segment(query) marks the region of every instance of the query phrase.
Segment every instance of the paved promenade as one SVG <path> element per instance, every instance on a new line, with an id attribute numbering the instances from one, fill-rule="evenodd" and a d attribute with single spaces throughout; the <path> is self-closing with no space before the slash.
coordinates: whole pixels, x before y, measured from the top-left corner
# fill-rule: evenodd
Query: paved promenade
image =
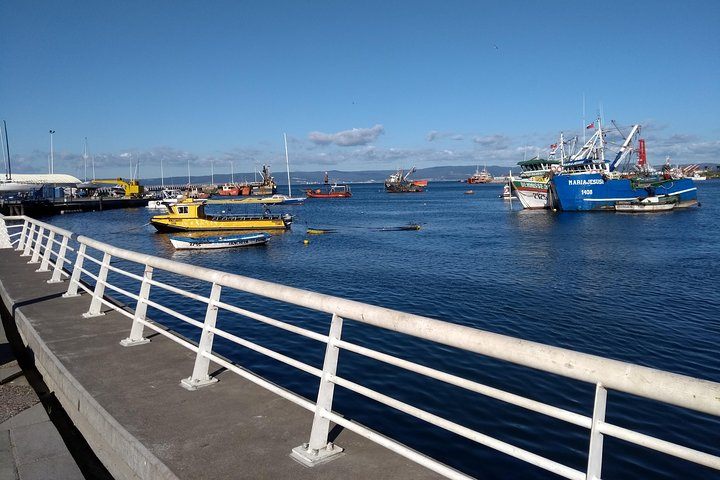
<path id="1" fill-rule="evenodd" d="M 0 295 L 30 350 L 44 382 L 55 395 L 84 437 L 115 478 L 179 479 L 418 479 L 439 478 L 436 474 L 353 433 L 337 427 L 332 432 L 334 442 L 346 450 L 339 458 L 310 469 L 290 458 L 291 450 L 308 440 L 313 414 L 229 372 L 220 372 L 218 384 L 192 392 L 181 388 L 178 383 L 192 372 L 195 355 L 156 333 L 148 345 L 125 348 L 118 343 L 129 334 L 130 321 L 108 308 L 106 315 L 89 319 L 81 317 L 89 305 L 89 297 L 61 298 L 68 283 L 48 284 L 50 273 L 36 273 L 37 265 L 27 265 L 28 258 L 11 249 L 0 249 Z M 29 443 L 54 436 L 50 423 L 35 417 L 42 404 L 37 404 L 0 425 L 0 478 L 5 478 L 8 453 L 6 437 L 18 438 L 23 416 L 33 417 L 27 424 L 36 426 L 25 431 Z M 69 477 L 54 475 L 45 478 L 81 478 L 64 451 L 47 458 L 47 465 L 68 466 Z M 22 480 L 41 477 L 19 476 Z"/>

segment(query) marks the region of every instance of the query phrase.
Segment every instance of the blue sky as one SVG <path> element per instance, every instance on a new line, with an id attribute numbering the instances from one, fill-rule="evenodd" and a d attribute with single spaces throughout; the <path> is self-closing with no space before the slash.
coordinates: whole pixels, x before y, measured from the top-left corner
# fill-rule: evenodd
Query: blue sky
<path id="1" fill-rule="evenodd" d="M 287 133 L 292 170 L 366 170 L 453 165 L 513 166 L 526 155 L 545 154 L 561 133 L 579 136 L 598 113 L 622 126 L 642 123 L 650 162 L 659 166 L 669 155 L 674 163 L 717 162 L 720 142 L 720 1 L 507 1 L 454 0 L 438 1 L 365 0 L 361 2 L 314 0 L 277 1 L 183 0 L 72 1 L 6 0 L 1 4 L 0 118 L 7 121 L 14 173 L 47 173 L 52 128 L 55 172 L 85 177 L 82 155 L 85 137 L 99 177 L 130 176 L 138 162 L 140 178 L 159 177 L 161 161 L 165 176 L 191 175 L 251 172 L 268 163 L 278 178 L 285 169 L 283 133 Z"/>

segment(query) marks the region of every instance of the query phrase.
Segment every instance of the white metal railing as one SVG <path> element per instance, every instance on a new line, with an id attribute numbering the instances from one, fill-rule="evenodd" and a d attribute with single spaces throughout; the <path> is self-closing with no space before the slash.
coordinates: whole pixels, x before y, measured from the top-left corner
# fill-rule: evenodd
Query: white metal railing
<path id="1" fill-rule="evenodd" d="M 108 307 L 133 320 L 129 336 L 120 342 L 123 346 L 146 345 L 145 328 L 149 328 L 197 354 L 191 375 L 180 382 L 183 387 L 193 390 L 217 381 L 209 375 L 210 362 L 215 363 L 314 413 L 309 440 L 293 450 L 292 456 L 310 466 L 327 460 L 344 449 L 327 441 L 331 421 L 449 478 L 469 478 L 464 474 L 333 412 L 334 387 L 339 386 L 489 447 L 570 479 L 597 479 L 601 477 L 604 437 L 613 437 L 720 471 L 720 457 L 650 436 L 606 422 L 607 392 L 613 390 L 720 417 L 720 384 L 708 381 L 492 333 L 424 317 L 210 269 L 185 264 L 115 247 L 24 216 L 0 218 L 0 229 L 5 228 L 12 245 L 33 263 L 40 263 L 39 271 L 52 271 L 51 283 L 69 277 L 66 297 L 76 296 L 81 289 L 91 297 L 86 317 L 103 315 L 103 308 Z M 385 364 L 434 379 L 587 429 L 590 438 L 586 471 L 581 471 L 489 436 L 349 380 L 338 371 L 338 361 L 341 351 L 348 351 Z M 344 320 L 351 320 L 588 383 L 595 388 L 594 409 L 589 417 L 409 361 L 344 340 L 342 334 Z M 215 327 L 219 309 L 325 344 L 324 366 L 318 368 Z M 318 394 L 315 403 L 282 388 L 231 362 L 213 350 L 214 337 L 220 337 L 319 378 Z M 224 290 L 244 292 L 325 313 L 330 318 L 328 334 L 322 334 L 222 301 Z M 205 318 L 200 322 L 149 298 L 152 289 L 160 289 L 205 305 Z M 172 333 L 146 317 L 148 306 L 200 330 L 200 339 L 197 344 Z M 210 296 L 196 294 L 152 278 L 155 271 L 162 271 L 206 282 L 211 285 Z M 121 308 L 105 297 L 106 287 L 136 301 L 134 310 Z M 121 275 L 138 288 L 132 292 L 108 281 L 109 272 Z M 122 259 L 143 269 L 142 276 L 111 264 L 111 259 Z M 76 256 L 70 274 L 66 270 L 69 252 Z M 97 274 L 86 268 L 86 261 L 96 266 Z"/>

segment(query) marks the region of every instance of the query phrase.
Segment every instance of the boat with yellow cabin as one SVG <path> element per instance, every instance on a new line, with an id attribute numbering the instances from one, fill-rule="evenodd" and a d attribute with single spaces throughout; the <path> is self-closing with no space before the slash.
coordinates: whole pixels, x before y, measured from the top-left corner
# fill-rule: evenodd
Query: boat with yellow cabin
<path id="1" fill-rule="evenodd" d="M 279 215 L 270 213 L 266 208 L 262 214 L 251 215 L 219 214 L 209 214 L 205 212 L 206 201 L 187 199 L 167 206 L 168 213 L 151 217 L 150 223 L 160 232 L 195 231 L 259 230 L 284 230 L 289 228 L 292 221 L 292 216 L 288 214 Z"/>

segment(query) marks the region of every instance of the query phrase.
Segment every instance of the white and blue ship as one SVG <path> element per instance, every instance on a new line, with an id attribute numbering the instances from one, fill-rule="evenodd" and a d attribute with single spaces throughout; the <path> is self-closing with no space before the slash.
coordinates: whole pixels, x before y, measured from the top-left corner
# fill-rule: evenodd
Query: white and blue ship
<path id="1" fill-rule="evenodd" d="M 614 210 L 617 203 L 642 202 L 649 198 L 658 199 L 670 198 L 677 208 L 697 205 L 697 189 L 692 179 L 673 174 L 669 167 L 660 172 L 648 170 L 645 156 L 644 141 L 640 140 L 638 163 L 633 171 L 620 172 L 619 167 L 635 149 L 632 145 L 634 138 L 640 133 L 640 125 L 633 125 L 629 134 L 624 139 L 614 159 L 605 160 L 606 133 L 598 120 L 588 127 L 596 128 L 594 134 L 577 153 L 564 160 L 561 171 L 551 176 L 550 183 L 553 208 L 564 211 Z"/>

